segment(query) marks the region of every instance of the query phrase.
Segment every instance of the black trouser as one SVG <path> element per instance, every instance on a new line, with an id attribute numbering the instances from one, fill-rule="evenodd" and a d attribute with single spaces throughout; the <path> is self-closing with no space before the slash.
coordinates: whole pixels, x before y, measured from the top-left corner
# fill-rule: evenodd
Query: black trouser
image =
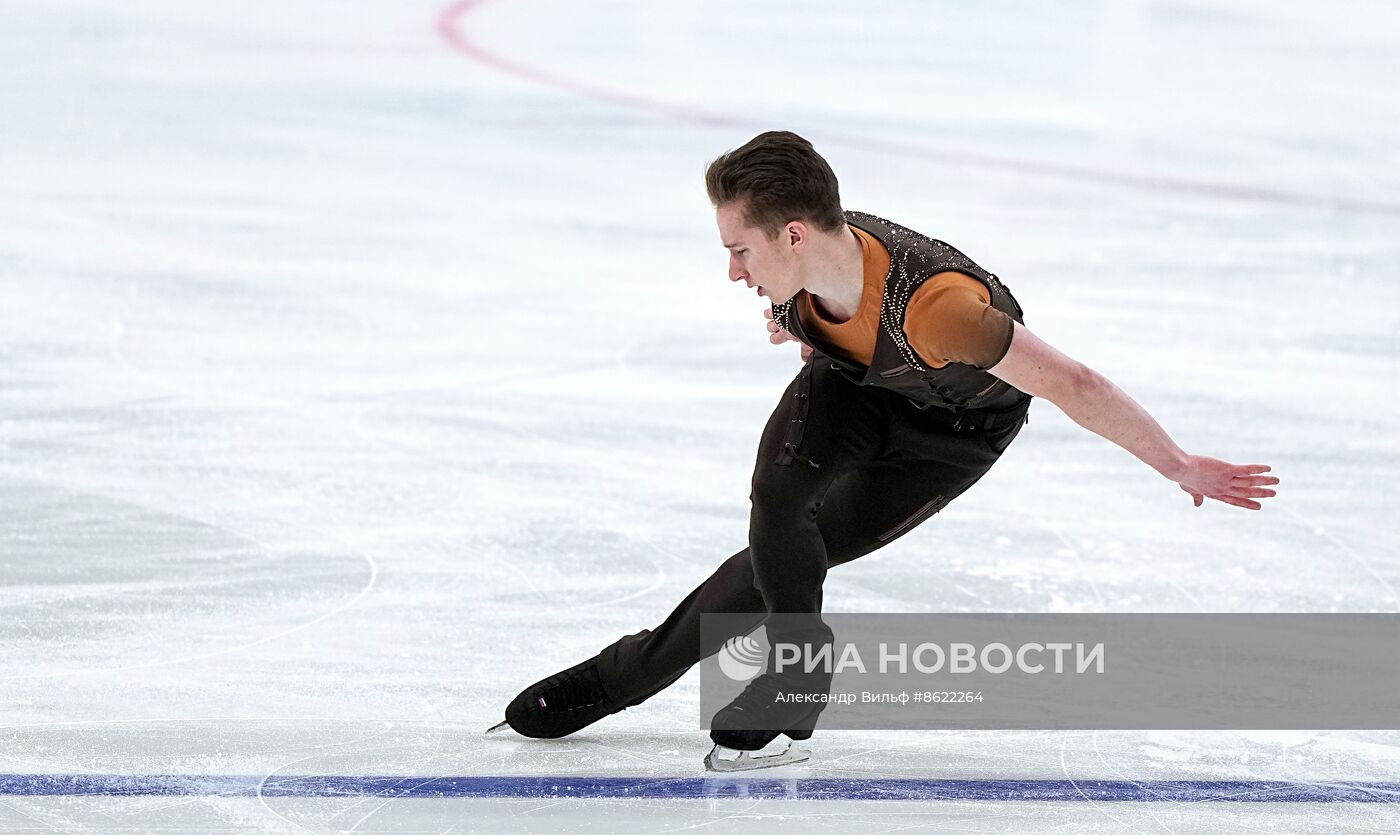
<path id="1" fill-rule="evenodd" d="M 828 358 L 817 352 L 792 382 L 764 428 L 752 482 L 749 547 L 733 555 L 683 600 L 659 627 L 622 638 L 601 652 L 599 666 L 605 690 L 618 705 L 636 704 L 667 686 L 697 662 L 721 648 L 701 644 L 701 613 L 752 613 L 755 627 L 771 613 L 819 613 L 826 570 L 871 552 L 903 535 L 973 485 L 995 462 L 1023 426 L 1024 404 L 985 430 L 985 421 L 965 419 L 960 427 L 951 411 L 935 408 L 920 410 L 903 396 L 884 389 L 858 385 L 841 374 Z"/>

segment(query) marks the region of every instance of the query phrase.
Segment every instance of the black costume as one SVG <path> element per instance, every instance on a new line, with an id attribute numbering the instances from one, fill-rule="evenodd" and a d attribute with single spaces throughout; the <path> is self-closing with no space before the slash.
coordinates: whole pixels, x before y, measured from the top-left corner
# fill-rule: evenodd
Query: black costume
<path id="1" fill-rule="evenodd" d="M 929 518 L 981 478 L 1015 438 L 1025 421 L 1030 397 L 980 368 L 955 361 L 935 368 L 910 345 L 904 327 L 910 298 L 931 276 L 955 270 L 986 286 L 991 307 L 1020 323 L 1021 307 L 1000 282 L 953 247 L 862 212 L 846 212 L 847 221 L 878 239 L 891 256 L 884 280 L 875 345 L 869 367 L 829 354 L 807 334 L 791 300 L 773 308 L 776 323 L 815 349 L 771 415 L 761 439 L 752 482 L 749 547 L 730 557 L 656 628 L 622 638 L 595 657 L 525 688 L 507 707 L 505 723 L 525 736 L 554 738 L 566 735 L 659 692 L 720 645 L 702 645 L 700 623 L 702 613 L 751 614 L 749 628 L 766 622 L 770 641 L 824 642 L 831 637 L 820 617 L 822 584 L 828 569 L 876 550 Z M 781 716 L 769 691 L 784 685 L 770 670 L 716 716 L 710 737 L 726 747 L 755 750 L 782 732 L 795 739 L 809 738 L 819 707 Z M 748 731 L 735 724 L 747 715 L 759 722 Z"/>
<path id="2" fill-rule="evenodd" d="M 875 550 L 909 531 L 973 485 L 996 461 L 1025 423 L 1030 397 L 977 367 L 954 362 L 934 369 L 911 347 L 903 329 L 907 301 L 923 282 L 937 273 L 957 270 L 985 284 L 993 306 L 1020 323 L 1022 310 L 1004 284 L 952 247 L 871 215 L 848 211 L 847 220 L 879 239 L 890 254 L 874 355 L 869 368 L 824 354 L 820 344 L 785 392 L 762 434 L 752 482 L 749 547 L 731 556 L 656 628 L 627 636 L 601 651 L 596 668 L 607 703 L 601 715 L 638 703 L 670 684 L 720 646 L 701 646 L 701 613 L 752 613 L 755 627 L 771 613 L 818 614 L 825 571 Z M 790 301 L 774 307 L 775 320 L 796 337 L 811 344 Z"/>

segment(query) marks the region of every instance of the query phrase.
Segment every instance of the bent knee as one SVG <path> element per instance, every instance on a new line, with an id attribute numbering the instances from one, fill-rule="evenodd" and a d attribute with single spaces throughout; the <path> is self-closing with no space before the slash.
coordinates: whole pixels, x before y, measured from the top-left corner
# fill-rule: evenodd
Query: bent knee
<path id="1" fill-rule="evenodd" d="M 750 495 L 751 513 L 755 520 L 761 520 L 765 523 L 779 523 L 786 522 L 809 523 L 814 521 L 821 506 L 824 492 L 805 484 L 797 483 L 780 475 L 761 477 L 756 473 Z"/>

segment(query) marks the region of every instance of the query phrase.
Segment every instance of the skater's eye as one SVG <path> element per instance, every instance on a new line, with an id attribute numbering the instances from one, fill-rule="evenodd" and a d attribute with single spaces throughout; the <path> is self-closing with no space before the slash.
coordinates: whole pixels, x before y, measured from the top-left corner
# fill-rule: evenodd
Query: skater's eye
<path id="1" fill-rule="evenodd" d="M 740 249 L 735 251 L 737 255 L 741 255 L 745 254 L 748 250 L 746 249 Z"/>

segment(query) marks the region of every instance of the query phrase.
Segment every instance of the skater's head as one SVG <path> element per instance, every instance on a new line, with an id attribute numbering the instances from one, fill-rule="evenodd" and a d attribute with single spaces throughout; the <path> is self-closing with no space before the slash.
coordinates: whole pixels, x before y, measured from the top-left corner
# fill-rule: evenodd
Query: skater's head
<path id="1" fill-rule="evenodd" d="M 756 286 L 775 303 L 786 302 L 801 288 L 799 260 L 815 235 L 846 235 L 846 224 L 840 202 L 838 180 L 830 167 L 807 140 L 788 131 L 769 131 L 712 161 L 706 171 L 706 190 L 716 210 L 721 240 L 730 253 L 729 277 Z"/>
<path id="2" fill-rule="evenodd" d="M 840 202 L 838 181 L 832 169 L 807 140 L 790 131 L 770 131 L 758 135 L 742 146 L 723 154 L 709 164 L 706 173 L 706 184 L 709 197 L 716 208 L 742 202 L 742 215 L 747 225 L 759 228 L 771 239 L 778 237 L 784 226 L 797 219 L 826 232 L 844 231 L 845 221 Z"/>

